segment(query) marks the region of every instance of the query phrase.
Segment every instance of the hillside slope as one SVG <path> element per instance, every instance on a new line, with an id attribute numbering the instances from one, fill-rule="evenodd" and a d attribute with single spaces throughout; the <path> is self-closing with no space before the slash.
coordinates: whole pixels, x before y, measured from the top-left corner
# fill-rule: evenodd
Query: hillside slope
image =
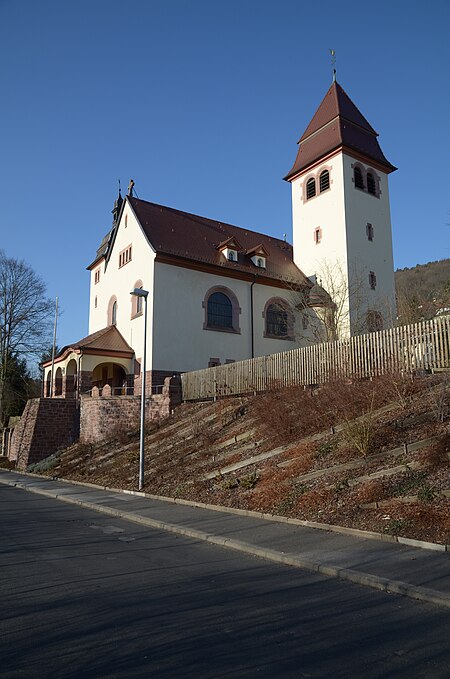
<path id="1" fill-rule="evenodd" d="M 412 323 L 424 319 L 429 319 L 435 316 L 440 310 L 450 308 L 450 258 L 395 271 L 395 281 L 397 296 L 399 317 L 403 323 Z"/>
<path id="2" fill-rule="evenodd" d="M 296 388 L 274 391 L 256 396 L 180 406 L 171 418 L 148 428 L 146 440 L 146 466 L 145 489 L 149 493 L 259 511 L 450 544 L 450 485 L 449 462 L 450 438 L 450 380 L 446 377 L 431 376 L 415 379 L 393 376 L 355 384 L 335 383 L 313 391 Z M 111 439 L 96 445 L 76 444 L 30 468 L 34 472 L 124 489 L 137 489 L 139 447 L 137 431 L 126 432 L 118 430 Z"/>

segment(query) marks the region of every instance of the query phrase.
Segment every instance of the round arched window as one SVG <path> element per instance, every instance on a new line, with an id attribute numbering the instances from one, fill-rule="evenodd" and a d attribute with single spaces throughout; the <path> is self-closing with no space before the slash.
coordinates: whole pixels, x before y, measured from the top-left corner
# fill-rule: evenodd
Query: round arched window
<path id="1" fill-rule="evenodd" d="M 233 314 L 232 303 L 228 296 L 221 292 L 215 292 L 208 297 L 207 306 L 207 326 L 213 328 L 233 328 Z"/>

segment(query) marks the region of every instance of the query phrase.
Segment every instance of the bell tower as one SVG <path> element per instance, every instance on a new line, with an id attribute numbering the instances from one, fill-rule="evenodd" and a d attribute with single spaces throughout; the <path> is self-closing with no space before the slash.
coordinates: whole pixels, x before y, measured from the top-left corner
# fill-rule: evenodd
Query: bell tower
<path id="1" fill-rule="evenodd" d="M 388 175 L 396 169 L 385 157 L 378 143 L 376 132 L 337 82 L 333 82 L 300 140 L 295 164 L 285 178 L 292 186 L 294 262 L 308 276 L 316 276 L 318 281 L 331 296 L 337 316 L 338 336 L 342 338 L 392 326 L 396 315 L 393 258 L 388 183 Z"/>

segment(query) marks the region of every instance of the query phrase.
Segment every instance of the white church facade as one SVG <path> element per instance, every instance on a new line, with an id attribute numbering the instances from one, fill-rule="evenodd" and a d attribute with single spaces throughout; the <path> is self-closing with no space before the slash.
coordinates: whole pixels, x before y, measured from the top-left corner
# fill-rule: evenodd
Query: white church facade
<path id="1" fill-rule="evenodd" d="M 390 326 L 395 315 L 394 274 L 387 174 L 396 169 L 385 158 L 378 144 L 376 133 L 339 85 L 334 81 L 301 139 L 295 164 L 285 179 L 292 184 L 293 224 L 293 245 L 267 235 L 138 199 L 131 189 L 124 199 L 119 195 L 113 210 L 113 224 L 88 268 L 91 276 L 88 337 L 62 349 L 55 361 L 54 395 L 75 396 L 93 386 L 109 385 L 119 393 L 139 393 L 144 341 L 144 300 L 129 293 L 137 287 L 147 291 L 147 367 L 149 388 L 159 386 L 167 376 L 295 348 L 325 338 L 320 329 L 324 319 L 336 313 L 337 305 L 327 285 L 327 275 L 341 292 L 342 336 Z M 51 361 L 44 365 L 44 394 L 51 396 Z"/>

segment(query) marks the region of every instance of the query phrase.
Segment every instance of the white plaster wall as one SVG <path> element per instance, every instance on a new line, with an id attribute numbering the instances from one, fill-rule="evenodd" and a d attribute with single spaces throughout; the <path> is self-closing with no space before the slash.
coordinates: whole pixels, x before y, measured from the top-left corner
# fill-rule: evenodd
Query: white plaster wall
<path id="1" fill-rule="evenodd" d="M 222 364 L 227 360 L 243 360 L 251 357 L 251 328 L 250 311 L 251 301 L 250 282 L 164 264 L 155 262 L 155 281 L 153 307 L 154 318 L 153 369 L 158 370 L 188 371 L 206 368 L 210 358 L 218 358 Z M 241 311 L 239 318 L 240 334 L 203 329 L 205 318 L 205 310 L 202 305 L 208 290 L 215 286 L 223 286 L 231 290 L 237 297 Z M 299 342 L 263 338 L 264 322 L 262 315 L 266 301 L 272 297 L 280 297 L 289 300 L 289 291 L 269 286 L 255 284 L 253 288 L 254 296 L 254 336 L 255 356 L 293 349 Z"/>
<path id="2" fill-rule="evenodd" d="M 119 225 L 111 256 L 107 268 L 102 264 L 99 284 L 94 283 L 94 269 L 91 274 L 89 334 L 108 326 L 107 314 L 109 301 L 114 294 L 117 299 L 117 327 L 125 339 L 135 351 L 136 356 L 139 360 L 143 355 L 144 315 L 131 319 L 132 299 L 130 292 L 137 280 L 141 280 L 144 288 L 150 292 L 148 299 L 148 307 L 149 327 L 147 346 L 147 369 L 151 370 L 152 343 L 151 322 L 153 315 L 153 298 L 154 262 L 155 254 L 148 242 L 131 207 L 127 201 Z M 119 253 L 131 244 L 132 246 L 132 260 L 119 269 Z M 95 297 L 97 297 L 97 308 L 95 308 Z"/>
<path id="3" fill-rule="evenodd" d="M 324 262 L 333 262 L 340 260 L 345 271 L 347 261 L 345 227 L 344 180 L 343 153 L 339 153 L 325 163 L 315 168 L 313 172 L 305 172 L 292 182 L 293 235 L 294 261 L 306 276 L 319 275 Z M 308 200 L 303 200 L 303 185 L 312 174 L 318 177 L 324 168 L 329 168 L 330 176 L 330 189 Z M 317 245 L 314 240 L 314 232 L 319 226 L 322 230 L 322 241 Z M 316 187 L 319 189 L 317 180 Z"/>
<path id="4" fill-rule="evenodd" d="M 380 179 L 380 198 L 354 188 L 352 163 L 356 162 L 351 156 L 344 155 L 345 208 L 347 228 L 348 270 L 350 276 L 357 279 L 351 290 L 356 289 L 352 295 L 361 299 L 351 300 L 352 322 L 358 324 L 356 313 L 365 314 L 368 308 L 380 311 L 385 318 L 386 325 L 392 324 L 396 317 L 395 303 L 394 270 L 388 180 L 386 173 L 370 168 Z M 376 273 L 376 290 L 371 290 L 369 283 L 369 271 Z M 374 231 L 373 241 L 368 240 L 366 228 L 367 223 L 372 223 Z M 368 164 L 363 164 L 364 168 L 369 169 Z M 358 292 L 361 283 L 362 291 Z"/>
<path id="5" fill-rule="evenodd" d="M 356 160 L 340 151 L 336 156 L 309 172 L 304 173 L 292 182 L 294 250 L 294 261 L 307 276 L 315 274 L 333 297 L 332 285 L 336 291 L 344 285 L 350 290 L 350 299 L 345 301 L 341 315 L 344 320 L 349 320 L 352 334 L 361 332 L 362 322 L 368 309 L 379 310 L 383 315 L 388 326 L 395 318 L 395 292 L 388 182 L 387 175 L 379 171 L 381 194 L 378 198 L 354 187 L 352 165 Z M 307 201 L 303 199 L 303 184 L 314 174 L 317 178 L 325 167 L 329 168 L 331 185 L 329 190 Z M 376 273 L 377 283 L 375 291 L 371 290 L 369 280 L 369 271 Z M 374 229 L 374 241 L 368 241 L 366 227 L 370 222 Z M 318 226 L 322 229 L 321 243 L 315 244 L 314 231 Z M 342 328 L 342 336 L 351 330 L 345 321 Z"/>

